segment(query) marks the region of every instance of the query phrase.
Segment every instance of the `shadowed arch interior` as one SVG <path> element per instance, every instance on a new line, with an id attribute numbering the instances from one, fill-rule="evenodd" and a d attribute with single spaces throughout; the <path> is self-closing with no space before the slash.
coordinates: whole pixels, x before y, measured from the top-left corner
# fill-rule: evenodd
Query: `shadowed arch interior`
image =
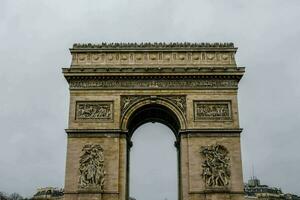
<path id="1" fill-rule="evenodd" d="M 149 122 L 159 122 L 169 127 L 173 132 L 175 135 L 177 141 L 178 139 L 178 133 L 180 128 L 180 124 L 179 120 L 175 114 L 168 108 L 162 105 L 156 104 L 150 104 L 141 107 L 134 112 L 129 118 L 127 128 L 129 132 L 128 136 L 129 141 L 131 139 L 132 135 L 137 128 L 143 124 Z"/>

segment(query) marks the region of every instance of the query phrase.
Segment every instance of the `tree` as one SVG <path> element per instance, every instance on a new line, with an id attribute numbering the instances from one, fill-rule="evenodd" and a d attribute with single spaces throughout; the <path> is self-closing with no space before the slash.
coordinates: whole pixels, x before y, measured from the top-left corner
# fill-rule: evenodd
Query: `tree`
<path id="1" fill-rule="evenodd" d="M 10 200 L 23 200 L 23 198 L 20 194 L 16 193 L 12 193 L 9 197 Z"/>
<path id="2" fill-rule="evenodd" d="M 2 192 L 0 192 L 0 200 L 8 200 L 8 198 L 6 194 Z"/>

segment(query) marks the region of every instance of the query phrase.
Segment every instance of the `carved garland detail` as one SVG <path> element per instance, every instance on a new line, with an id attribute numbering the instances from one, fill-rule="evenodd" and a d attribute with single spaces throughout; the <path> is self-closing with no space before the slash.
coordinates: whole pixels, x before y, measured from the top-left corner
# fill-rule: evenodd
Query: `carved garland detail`
<path id="1" fill-rule="evenodd" d="M 103 188 L 105 180 L 105 175 L 106 173 L 104 167 L 104 158 L 103 149 L 101 145 L 99 144 L 87 144 L 83 147 L 82 151 L 83 153 L 80 158 L 80 162 L 79 173 L 80 173 L 79 180 L 79 188 L 82 189 L 90 189 L 99 191 L 103 191 Z"/>
<path id="2" fill-rule="evenodd" d="M 230 159 L 228 155 L 228 151 L 225 147 L 221 145 L 215 144 L 216 145 L 206 146 L 202 147 L 201 151 L 200 152 L 204 159 L 202 166 L 203 167 L 202 176 L 204 179 L 206 186 L 211 187 L 224 187 L 229 185 L 230 177 L 231 176 L 229 163 Z"/>

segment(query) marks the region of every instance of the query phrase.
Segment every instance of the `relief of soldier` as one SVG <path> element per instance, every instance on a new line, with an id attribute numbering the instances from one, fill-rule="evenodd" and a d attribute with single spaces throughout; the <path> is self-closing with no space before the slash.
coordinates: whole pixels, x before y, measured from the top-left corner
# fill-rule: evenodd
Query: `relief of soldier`
<path id="1" fill-rule="evenodd" d="M 111 118 L 111 109 L 110 105 L 98 104 L 94 104 L 87 103 L 83 104 L 79 104 L 78 106 L 77 113 L 77 117 L 80 119 L 104 119 Z"/>
<path id="2" fill-rule="evenodd" d="M 103 192 L 103 188 L 105 179 L 104 160 L 103 149 L 100 144 L 94 144 L 96 145 L 88 144 L 82 148 L 83 153 L 81 157 L 80 158 L 80 162 L 79 173 L 80 171 L 79 184 L 80 188 L 90 188 L 97 189 Z"/>
<path id="3" fill-rule="evenodd" d="M 201 117 L 213 117 L 217 116 L 220 117 L 225 116 L 229 116 L 229 112 L 228 107 L 227 105 L 217 104 L 205 104 L 201 105 L 198 105 L 197 110 L 197 115 Z"/>
<path id="4" fill-rule="evenodd" d="M 228 152 L 226 148 L 220 145 L 214 145 L 210 146 L 202 147 L 201 153 L 205 159 L 202 166 L 203 167 L 203 171 L 202 176 L 204 179 L 207 186 L 211 187 L 215 187 L 226 186 L 229 184 L 230 174 L 229 165 L 229 161 Z"/>

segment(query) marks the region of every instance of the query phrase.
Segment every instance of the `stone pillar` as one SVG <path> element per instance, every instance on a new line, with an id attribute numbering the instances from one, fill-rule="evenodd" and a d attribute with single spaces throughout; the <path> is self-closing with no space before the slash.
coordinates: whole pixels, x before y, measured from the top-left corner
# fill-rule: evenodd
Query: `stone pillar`
<path id="1" fill-rule="evenodd" d="M 182 193 L 182 200 L 187 200 L 228 199 L 228 200 L 235 199 L 243 199 L 243 186 L 242 171 L 239 130 L 234 131 L 234 133 L 225 131 L 224 130 L 219 132 L 208 132 L 210 133 L 201 132 L 185 133 L 181 135 L 181 161 Z"/>
<path id="2" fill-rule="evenodd" d="M 100 199 L 107 200 L 125 200 L 126 170 L 126 139 L 122 133 L 93 133 L 73 132 L 68 129 L 68 138 L 66 171 L 65 184 L 65 199 L 68 200 L 96 200 Z"/>

